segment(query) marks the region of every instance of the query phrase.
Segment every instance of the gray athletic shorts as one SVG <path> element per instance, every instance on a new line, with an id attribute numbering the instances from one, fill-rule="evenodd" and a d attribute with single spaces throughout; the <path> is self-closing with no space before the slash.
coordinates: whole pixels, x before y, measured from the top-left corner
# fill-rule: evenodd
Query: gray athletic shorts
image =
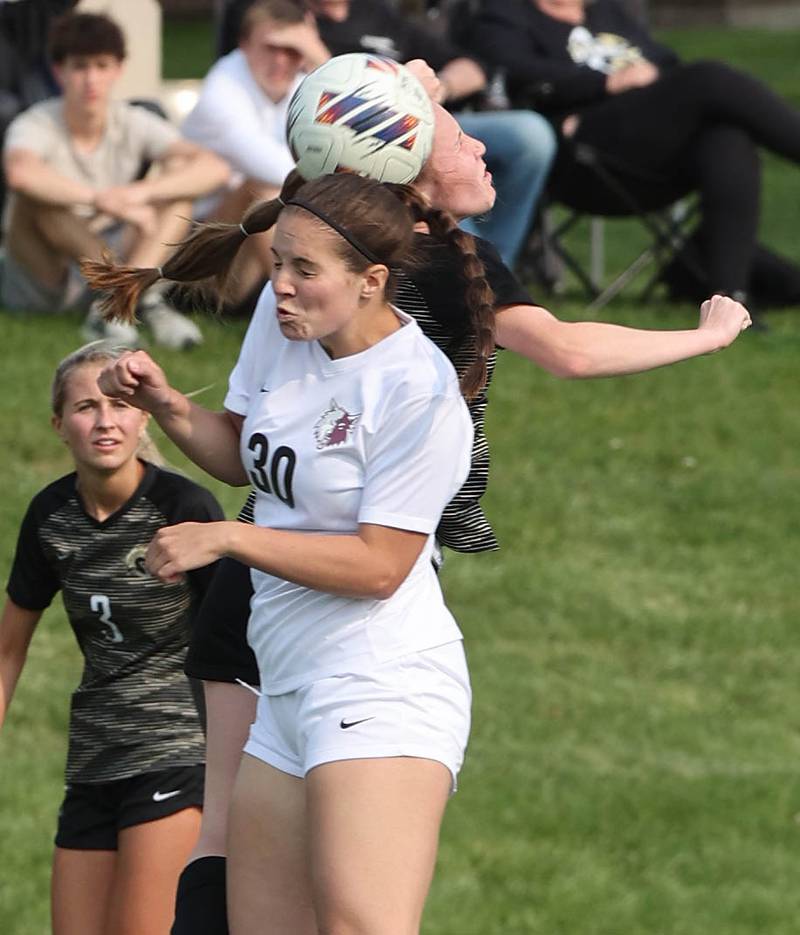
<path id="1" fill-rule="evenodd" d="M 80 275 L 77 265 L 70 264 L 64 287 L 60 289 L 51 289 L 45 286 L 34 278 L 5 251 L 0 261 L 0 306 L 10 310 L 41 314 L 55 314 L 70 308 L 88 309 L 91 299 L 91 295 Z"/>

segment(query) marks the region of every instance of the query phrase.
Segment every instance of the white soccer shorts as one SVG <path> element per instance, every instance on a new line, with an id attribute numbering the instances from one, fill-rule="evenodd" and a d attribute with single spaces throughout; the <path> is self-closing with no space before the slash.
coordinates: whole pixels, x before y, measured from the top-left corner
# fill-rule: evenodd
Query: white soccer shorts
<path id="1" fill-rule="evenodd" d="M 457 641 L 387 662 L 366 673 L 340 675 L 318 680 L 285 695 L 261 695 L 245 752 L 290 775 L 302 777 L 317 765 L 340 760 L 405 756 L 431 759 L 442 763 L 451 771 L 455 792 L 457 775 L 463 762 L 470 726 L 471 690 L 462 641 Z"/>

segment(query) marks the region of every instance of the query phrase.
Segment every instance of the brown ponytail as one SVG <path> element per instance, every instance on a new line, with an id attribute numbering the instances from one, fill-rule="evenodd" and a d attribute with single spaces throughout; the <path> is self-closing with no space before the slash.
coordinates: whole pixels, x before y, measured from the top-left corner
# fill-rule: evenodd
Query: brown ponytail
<path id="1" fill-rule="evenodd" d="M 496 340 L 495 295 L 487 279 L 484 265 L 477 253 L 475 238 L 459 228 L 454 217 L 447 212 L 436 209 L 411 185 L 390 185 L 398 198 L 412 210 L 415 221 L 427 224 L 431 235 L 453 247 L 462 256 L 462 271 L 467 283 L 465 297 L 469 318 L 469 333 L 474 345 L 475 356 L 461 378 L 461 390 L 467 400 L 473 400 L 486 385 L 488 377 L 488 362 L 495 348 Z"/>
<path id="2" fill-rule="evenodd" d="M 102 261 L 82 260 L 80 268 L 90 287 L 105 294 L 99 307 L 105 318 L 133 322 L 136 317 L 136 309 L 142 293 L 161 279 L 179 283 L 210 284 L 222 302 L 233 261 L 247 236 L 269 230 L 274 226 L 286 201 L 293 197 L 305 181 L 295 169 L 285 179 L 279 196 L 269 201 L 255 203 L 245 214 L 240 224 L 227 224 L 215 222 L 197 224 L 192 232 L 178 245 L 177 249 L 161 268 L 139 268 L 114 264 L 110 256 L 104 253 Z"/>

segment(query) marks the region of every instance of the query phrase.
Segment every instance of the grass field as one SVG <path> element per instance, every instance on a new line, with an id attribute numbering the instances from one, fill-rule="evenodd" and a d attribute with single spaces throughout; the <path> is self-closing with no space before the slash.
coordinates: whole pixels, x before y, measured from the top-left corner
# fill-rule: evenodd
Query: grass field
<path id="1" fill-rule="evenodd" d="M 449 808 L 424 930 L 429 935 L 794 935 L 800 916 L 800 691 L 797 670 L 797 546 L 800 521 L 800 320 L 794 311 L 771 314 L 768 334 L 747 334 L 727 352 L 643 376 L 584 383 L 563 383 L 506 354 L 499 364 L 488 422 L 494 464 L 487 506 L 504 545 L 500 553 L 475 557 L 449 555 L 443 577 L 448 599 L 465 631 L 475 693 L 473 738 L 458 792 Z M 81 665 L 60 605 L 48 612 L 37 634 L 0 745 L 0 931 L 5 935 L 42 935 L 47 929 L 48 862 L 61 786 L 68 696 Z M 78 317 L 32 322 L 3 314 L 4 376 L 0 412 L 0 446 L 6 453 L 0 520 L 0 570 L 6 574 L 19 520 L 31 495 L 69 465 L 48 423 L 47 386 L 55 361 L 77 344 Z M 697 32 L 669 36 L 683 52 L 726 57 L 763 75 L 800 104 L 799 34 Z M 175 385 L 187 390 L 214 384 L 200 400 L 219 405 L 243 328 L 208 321 L 205 346 L 189 355 L 158 352 Z M 766 159 L 764 238 L 796 259 L 800 172 Z M 693 309 L 625 299 L 604 310 L 610 320 L 647 327 L 689 327 Z M 625 224 L 607 231 L 611 259 L 635 248 L 633 232 Z M 552 306 L 564 318 L 582 317 L 582 304 L 569 294 Z M 242 494 L 211 484 L 231 515 Z M 201 476 L 165 445 L 169 458 L 198 480 Z"/>

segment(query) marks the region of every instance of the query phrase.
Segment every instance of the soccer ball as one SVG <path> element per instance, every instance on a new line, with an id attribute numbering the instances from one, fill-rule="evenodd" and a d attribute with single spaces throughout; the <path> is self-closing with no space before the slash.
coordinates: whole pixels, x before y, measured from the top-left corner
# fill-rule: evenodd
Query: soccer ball
<path id="1" fill-rule="evenodd" d="M 383 182 L 407 183 L 417 178 L 431 150 L 434 124 L 433 105 L 421 84 L 405 67 L 391 60 L 365 53 L 352 53 L 334 57 L 308 75 L 294 93 L 289 105 L 287 119 L 287 141 L 301 175 L 307 180 L 342 171 L 349 171 Z"/>

